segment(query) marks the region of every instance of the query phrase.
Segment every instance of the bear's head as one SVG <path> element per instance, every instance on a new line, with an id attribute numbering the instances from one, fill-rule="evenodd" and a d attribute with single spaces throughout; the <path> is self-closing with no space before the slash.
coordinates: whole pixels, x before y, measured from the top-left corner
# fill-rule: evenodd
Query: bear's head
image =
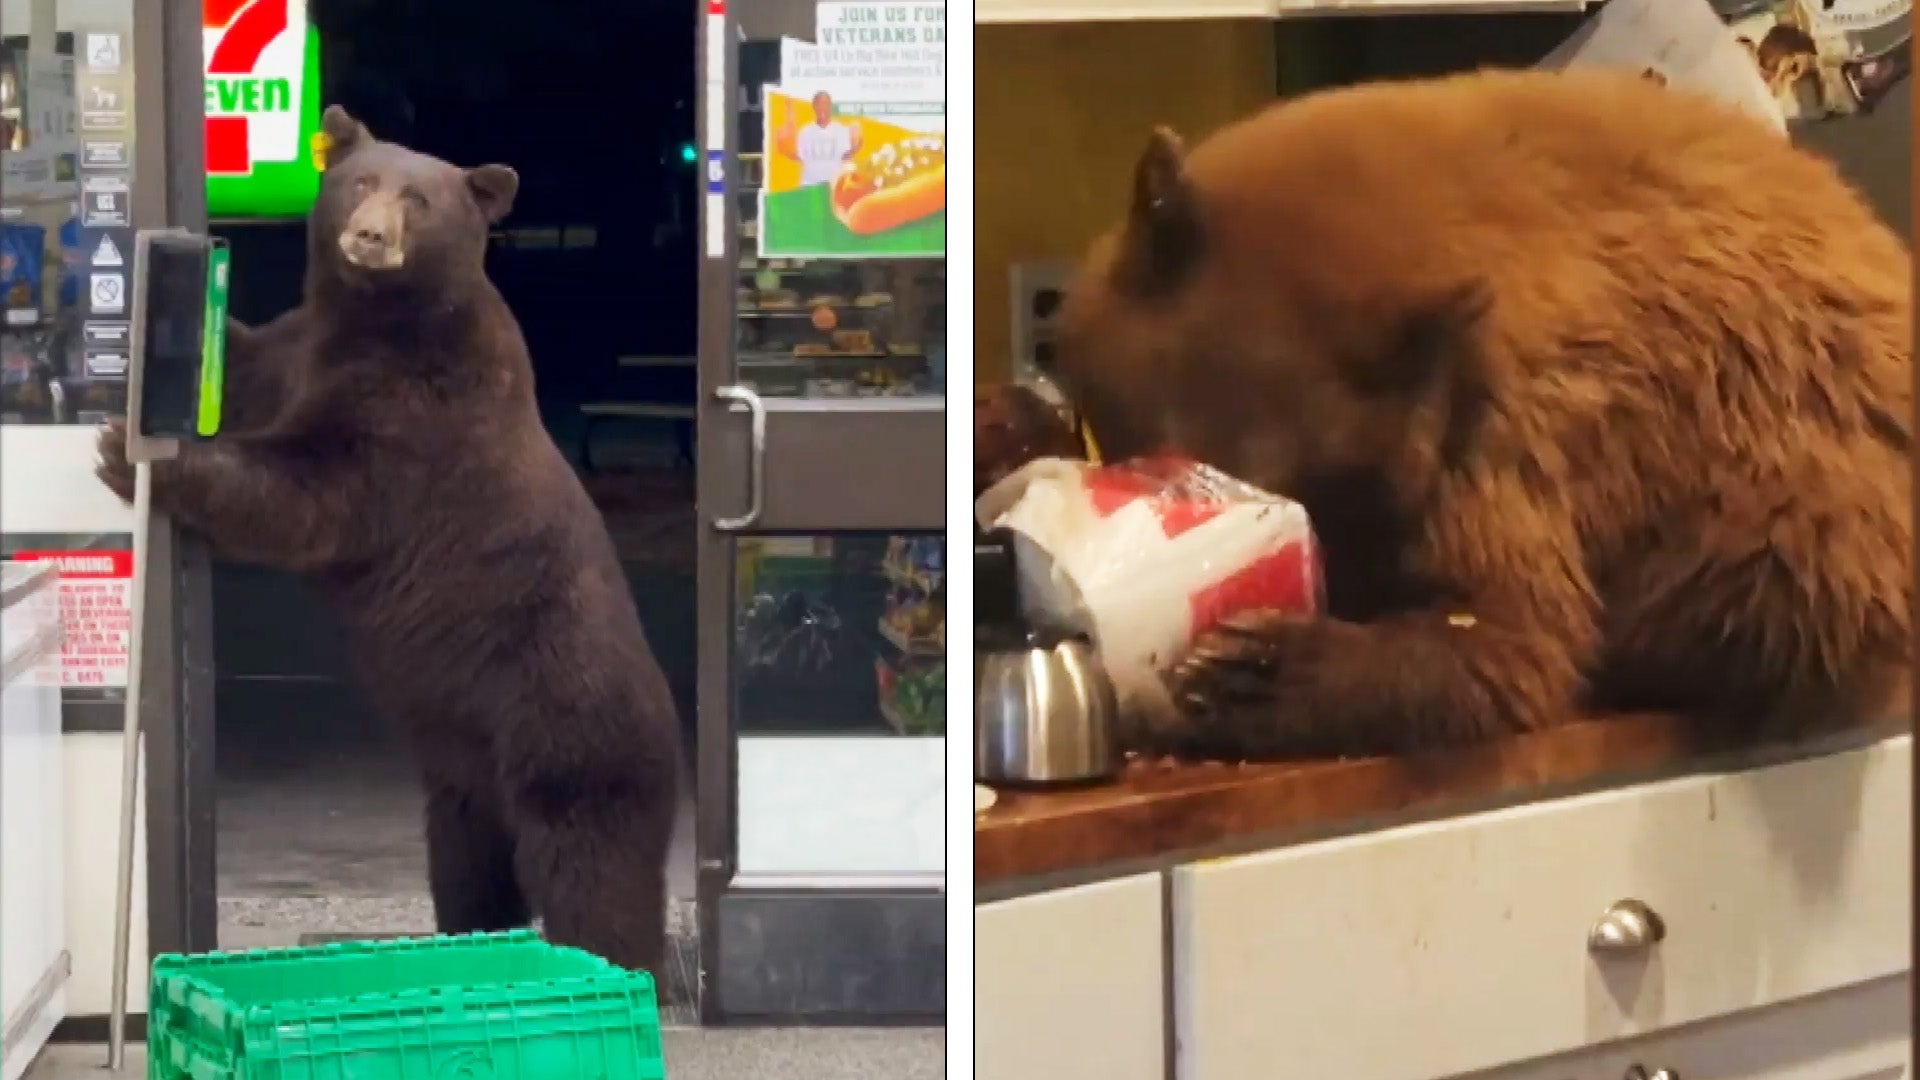
<path id="1" fill-rule="evenodd" d="M 1451 449 L 1471 430 L 1482 399 L 1476 343 L 1491 294 L 1483 281 L 1448 270 L 1442 260 L 1414 258 L 1365 222 L 1366 210 L 1339 205 L 1343 192 L 1316 183 L 1337 172 L 1281 157 L 1316 154 L 1314 146 L 1272 146 L 1259 118 L 1219 133 L 1189 154 L 1178 136 L 1163 128 L 1154 133 L 1136 166 L 1130 207 L 1124 221 L 1097 240 L 1067 288 L 1051 372 L 1070 396 L 1104 453 L 1113 460 L 1165 449 L 1189 454 L 1268 490 L 1309 501 L 1309 493 L 1391 474 L 1390 487 L 1419 488 L 1429 483 Z"/>
<path id="2" fill-rule="evenodd" d="M 519 186 L 516 172 L 500 164 L 464 169 L 397 144 L 379 140 L 337 104 L 325 110 L 322 127 L 326 142 L 325 163 L 320 192 L 309 221 L 309 244 L 316 270 L 356 292 L 412 293 L 433 289 L 482 273 L 490 226 L 508 214 Z"/>

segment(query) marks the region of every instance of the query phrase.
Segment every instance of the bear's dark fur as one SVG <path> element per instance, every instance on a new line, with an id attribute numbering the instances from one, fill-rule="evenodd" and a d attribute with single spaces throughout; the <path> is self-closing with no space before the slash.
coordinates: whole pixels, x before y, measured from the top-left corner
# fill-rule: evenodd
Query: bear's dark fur
<path id="1" fill-rule="evenodd" d="M 153 466 L 153 507 L 206 536 L 223 555 L 303 574 L 338 611 L 368 696 L 409 739 L 426 785 L 430 889 L 443 933 L 505 929 L 542 917 L 548 937 L 634 968 L 655 969 L 664 949 L 664 867 L 676 814 L 679 730 L 668 688 L 647 643 L 604 522 L 537 416 L 529 357 L 516 321 L 482 269 L 489 227 L 509 210 L 518 179 L 501 165 L 465 170 L 374 137 L 336 106 L 324 118 L 332 149 L 311 224 L 303 306 L 256 330 L 234 325 L 230 349 L 234 431 Z M 121 422 L 103 432 L 101 478 L 125 498 L 133 488 Z"/>
<path id="2" fill-rule="evenodd" d="M 973 491 L 975 497 L 1024 464 L 1039 457 L 1083 457 L 1085 446 L 1057 409 L 1032 389 L 1016 384 L 999 384 L 976 388 L 974 406 L 974 468 Z"/>
<path id="3" fill-rule="evenodd" d="M 1489 72 L 1333 90 L 1275 106 L 1186 150 L 1162 131 L 1139 162 L 1130 217 L 1095 246 L 1067 297 L 1058 373 L 1110 457 L 1170 446 L 1306 504 L 1324 541 L 1331 618 L 1306 624 L 1247 618 L 1203 637 L 1173 677 L 1182 715 L 1149 720 L 1137 736 L 1145 750 L 1258 757 L 1401 751 L 1539 729 L 1582 711 L 1671 710 L 1739 725 L 1878 719 L 1904 702 L 1911 638 L 1912 313 L 1909 253 L 1830 165 L 1729 109 L 1620 73 Z"/>

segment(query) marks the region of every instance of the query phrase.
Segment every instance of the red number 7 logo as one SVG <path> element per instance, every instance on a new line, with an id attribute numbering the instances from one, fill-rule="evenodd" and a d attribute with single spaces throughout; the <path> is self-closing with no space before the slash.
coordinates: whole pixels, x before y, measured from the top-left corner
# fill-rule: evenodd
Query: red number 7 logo
<path id="1" fill-rule="evenodd" d="M 225 29 L 206 64 L 208 76 L 252 76 L 265 47 L 289 27 L 289 0 L 203 0 L 203 25 L 209 29 Z M 210 174 L 245 174 L 251 170 L 247 116 L 216 116 L 205 119 L 206 167 Z"/>

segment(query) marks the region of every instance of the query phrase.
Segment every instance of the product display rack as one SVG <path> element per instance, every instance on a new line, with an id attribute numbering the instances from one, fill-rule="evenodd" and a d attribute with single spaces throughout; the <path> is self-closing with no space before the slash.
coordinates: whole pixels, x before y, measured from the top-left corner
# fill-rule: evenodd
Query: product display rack
<path id="1" fill-rule="evenodd" d="M 945 731 L 946 664 L 945 572 L 945 543 L 940 537 L 893 537 L 881 569 L 889 587 L 888 603 L 877 627 L 886 646 L 875 659 L 880 711 L 891 727 L 905 735 L 943 735 Z"/>
<path id="2" fill-rule="evenodd" d="M 931 737 L 945 734 L 945 542 L 937 535 L 762 538 L 742 542 L 736 562 L 743 724 L 747 729 L 763 733 L 807 727 L 809 715 L 865 716 L 847 730 Z"/>
<path id="3" fill-rule="evenodd" d="M 944 301 L 945 263 L 937 260 L 834 260 L 762 259 L 758 256 L 757 218 L 762 155 L 744 152 L 740 157 L 744 178 L 738 194 L 740 215 L 736 300 L 737 363 L 742 379 L 764 396 L 831 398 L 929 395 L 943 390 L 925 347 L 926 307 Z"/>

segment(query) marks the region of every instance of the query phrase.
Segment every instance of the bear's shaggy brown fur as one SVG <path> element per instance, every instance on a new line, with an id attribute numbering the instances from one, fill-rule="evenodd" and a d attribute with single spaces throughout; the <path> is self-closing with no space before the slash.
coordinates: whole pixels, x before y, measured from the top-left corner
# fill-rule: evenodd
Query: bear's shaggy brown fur
<path id="1" fill-rule="evenodd" d="M 603 520 L 540 422 L 529 357 L 516 321 L 482 269 L 489 227 L 509 210 L 518 182 L 505 167 L 460 168 L 373 137 L 336 106 L 324 120 L 334 145 L 311 221 L 303 306 L 258 329 L 232 326 L 234 429 L 217 441 L 184 445 L 178 458 L 153 465 L 153 508 L 204 534 L 226 556 L 303 574 L 338 611 L 368 696 L 411 742 L 426 788 L 429 880 L 441 932 L 507 930 L 539 914 L 552 941 L 583 947 L 624 966 L 657 970 L 664 946 L 665 863 L 675 820 L 679 730 L 672 699 L 644 635 Z M 133 489 L 122 422 L 102 433 L 100 477 L 123 498 Z"/>
<path id="2" fill-rule="evenodd" d="M 1306 624 L 1247 618 L 1204 637 L 1174 676 L 1184 715 L 1151 721 L 1138 741 L 1156 751 L 1255 756 L 1397 751 L 1539 729 L 1585 710 L 1676 710 L 1753 727 L 1779 721 L 1854 721 L 1899 706 L 1911 647 L 1911 294 L 1909 252 L 1827 163 L 1722 106 L 1615 73 L 1488 72 L 1335 90 L 1276 105 L 1186 151 L 1170 132 L 1156 135 L 1139 165 L 1130 218 L 1095 246 L 1068 295 L 1058 372 L 1111 457 L 1171 446 L 1308 505 L 1324 543 L 1331 618 Z"/>

